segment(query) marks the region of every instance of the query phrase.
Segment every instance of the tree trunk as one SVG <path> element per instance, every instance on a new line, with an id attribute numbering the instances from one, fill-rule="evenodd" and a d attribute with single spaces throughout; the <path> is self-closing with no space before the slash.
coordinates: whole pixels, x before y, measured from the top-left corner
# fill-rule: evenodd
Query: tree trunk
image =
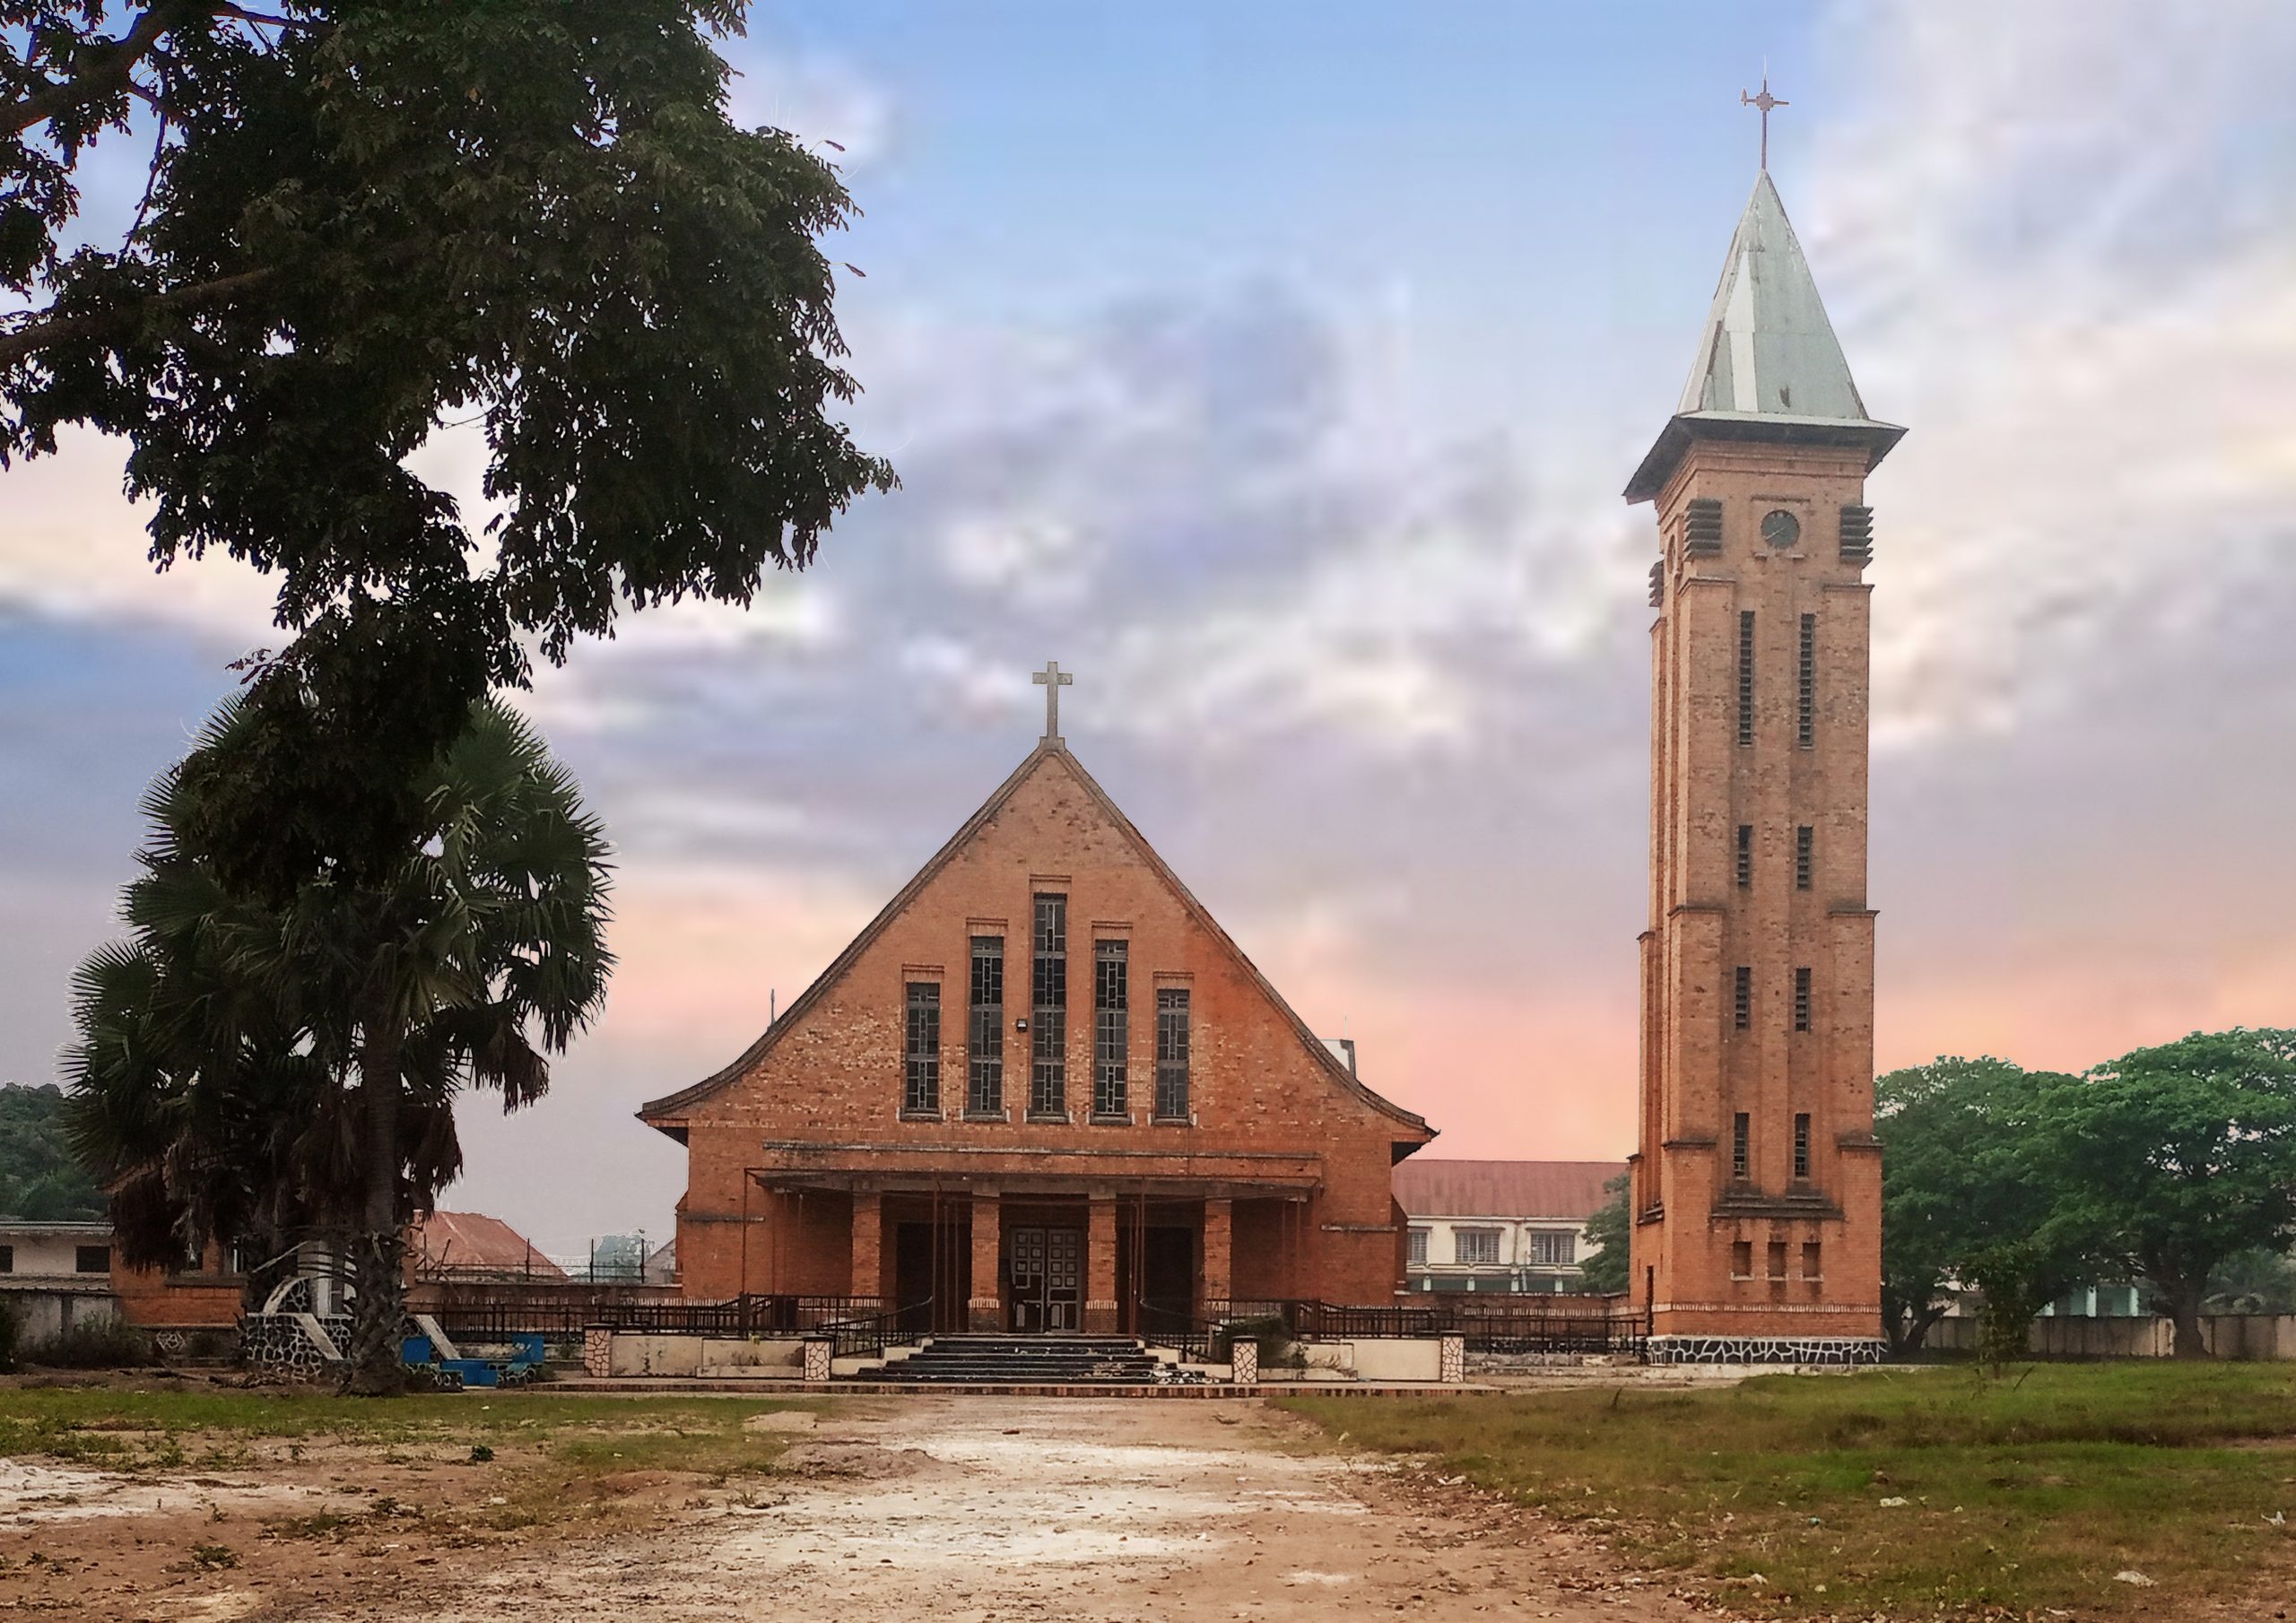
<path id="1" fill-rule="evenodd" d="M 1921 1350 L 1925 1344 L 1927 1331 L 1945 1316 L 1947 1309 L 1941 1306 L 1932 1306 L 1913 1313 L 1904 1332 L 1902 1345 L 1894 1350 L 1903 1354 L 1909 1354 Z"/>
<path id="2" fill-rule="evenodd" d="M 2199 1323 L 2205 1283 L 2205 1277 L 2161 1280 L 2173 1324 L 2172 1356 L 2179 1359 L 2209 1358 Z"/>
<path id="3" fill-rule="evenodd" d="M 361 1081 L 364 1186 L 361 1229 L 352 1241 L 350 1270 L 355 1289 L 345 1391 L 362 1395 L 391 1395 L 405 1390 L 405 1377 L 399 1351 L 404 1314 L 402 1225 L 399 1193 L 398 1123 L 401 1086 L 398 1034 L 389 1014 L 370 1008 L 366 1023 Z"/>

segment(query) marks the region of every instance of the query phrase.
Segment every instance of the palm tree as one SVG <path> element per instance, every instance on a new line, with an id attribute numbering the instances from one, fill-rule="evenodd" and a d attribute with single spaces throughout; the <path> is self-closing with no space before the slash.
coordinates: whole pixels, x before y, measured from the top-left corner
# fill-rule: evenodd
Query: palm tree
<path id="1" fill-rule="evenodd" d="M 282 898 L 234 890 L 201 846 L 220 795 L 258 793 L 261 751 L 247 707 L 229 703 L 144 802 L 154 836 L 125 901 L 132 938 L 92 955 L 74 981 L 80 1038 L 65 1054 L 75 1147 L 113 1191 L 124 1254 L 131 1263 L 176 1260 L 217 1236 L 321 1238 L 353 1282 L 349 1389 L 378 1393 L 398 1389 L 397 1340 L 404 1320 L 404 1228 L 461 1169 L 452 1105 L 466 1087 L 496 1089 L 507 1112 L 538 1098 L 548 1089 L 548 1054 L 561 1052 L 600 1006 L 613 960 L 606 948 L 608 850 L 573 781 L 523 719 L 491 699 L 474 707 L 466 730 L 412 785 L 422 812 L 414 842 L 378 882 L 359 883 L 316 871 Z"/>

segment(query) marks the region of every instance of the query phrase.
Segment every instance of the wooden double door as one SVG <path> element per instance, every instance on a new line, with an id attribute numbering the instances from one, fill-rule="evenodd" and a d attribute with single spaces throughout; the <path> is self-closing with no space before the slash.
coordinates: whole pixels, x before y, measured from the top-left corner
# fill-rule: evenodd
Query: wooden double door
<path id="1" fill-rule="evenodd" d="M 1081 1328 L 1086 1234 L 1081 1228 L 1027 1226 L 1012 1228 L 1008 1241 L 1010 1260 L 1009 1323 L 1012 1331 L 1027 1333 L 1074 1332 Z"/>

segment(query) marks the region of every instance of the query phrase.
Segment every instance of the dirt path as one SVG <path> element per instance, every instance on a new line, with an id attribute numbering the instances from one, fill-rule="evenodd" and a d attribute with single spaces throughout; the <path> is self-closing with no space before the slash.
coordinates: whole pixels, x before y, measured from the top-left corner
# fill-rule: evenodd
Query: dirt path
<path id="1" fill-rule="evenodd" d="M 1288 1418 L 1251 1402 L 1031 1401 L 931 1397 L 846 1406 L 796 1443 L 763 1491 L 697 1508 L 668 1531 L 524 1552 L 489 1570 L 441 1567 L 403 1577 L 381 1604 L 293 1608 L 271 1600 L 262 1614 L 342 1620 L 423 1619 L 448 1623 L 616 1618 L 661 1623 L 741 1619 L 830 1623 L 923 1612 L 935 1623 L 985 1623 L 990 1619 L 1303 1619 L 1398 1612 L 1418 1619 L 1680 1619 L 1689 1610 L 1606 1571 L 1599 1555 L 1568 1541 L 1526 1534 L 1518 1520 L 1448 1494 L 1430 1505 L 1391 1470 L 1307 1451 Z"/>

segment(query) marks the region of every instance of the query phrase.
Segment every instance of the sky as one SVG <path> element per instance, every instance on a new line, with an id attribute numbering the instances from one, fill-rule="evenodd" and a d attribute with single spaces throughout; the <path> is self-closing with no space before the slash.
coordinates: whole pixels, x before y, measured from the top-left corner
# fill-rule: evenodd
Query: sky
<path id="1" fill-rule="evenodd" d="M 1649 515 L 1617 494 L 1674 402 L 1755 164 L 1757 125 L 1736 97 L 1771 76 L 1771 166 L 1870 410 L 1912 430 L 1867 487 L 1877 515 L 1871 901 L 1879 908 L 1877 1064 L 1985 1053 L 2074 1069 L 2200 1028 L 2296 1022 L 2296 9 L 2267 0 L 1579 4 L 1167 0 L 1155 7 L 804 0 L 761 8 L 726 48 L 736 117 L 829 143 L 864 213 L 831 247 L 861 398 L 850 421 L 904 482 L 857 506 L 803 577 L 777 577 L 752 610 L 656 610 L 542 676 L 530 704 L 616 841 L 616 977 L 605 1010 L 528 1113 L 465 1107 L 468 1170 L 445 1203 L 498 1214 L 561 1253 L 604 1231 L 668 1232 L 683 1151 L 631 1119 L 637 1105 L 709 1074 L 750 1042 L 1029 751 L 1042 722 L 1028 672 L 1059 658 L 1069 744 L 1316 1030 L 1356 1040 L 1366 1081 L 1440 1128 L 1434 1156 L 1620 1159 L 1631 1149 L 1647 801 Z M 152 574 L 115 444 L 86 437 L 0 475 L 0 1080 L 51 1080 L 73 964 L 109 933 L 139 834 L 135 802 L 232 683 L 224 664 L 275 638 L 264 581 L 221 560 Z M 475 511 L 483 446 L 447 430 L 413 464 Z M 94 177 L 95 209 L 135 202 L 125 169 Z"/>

